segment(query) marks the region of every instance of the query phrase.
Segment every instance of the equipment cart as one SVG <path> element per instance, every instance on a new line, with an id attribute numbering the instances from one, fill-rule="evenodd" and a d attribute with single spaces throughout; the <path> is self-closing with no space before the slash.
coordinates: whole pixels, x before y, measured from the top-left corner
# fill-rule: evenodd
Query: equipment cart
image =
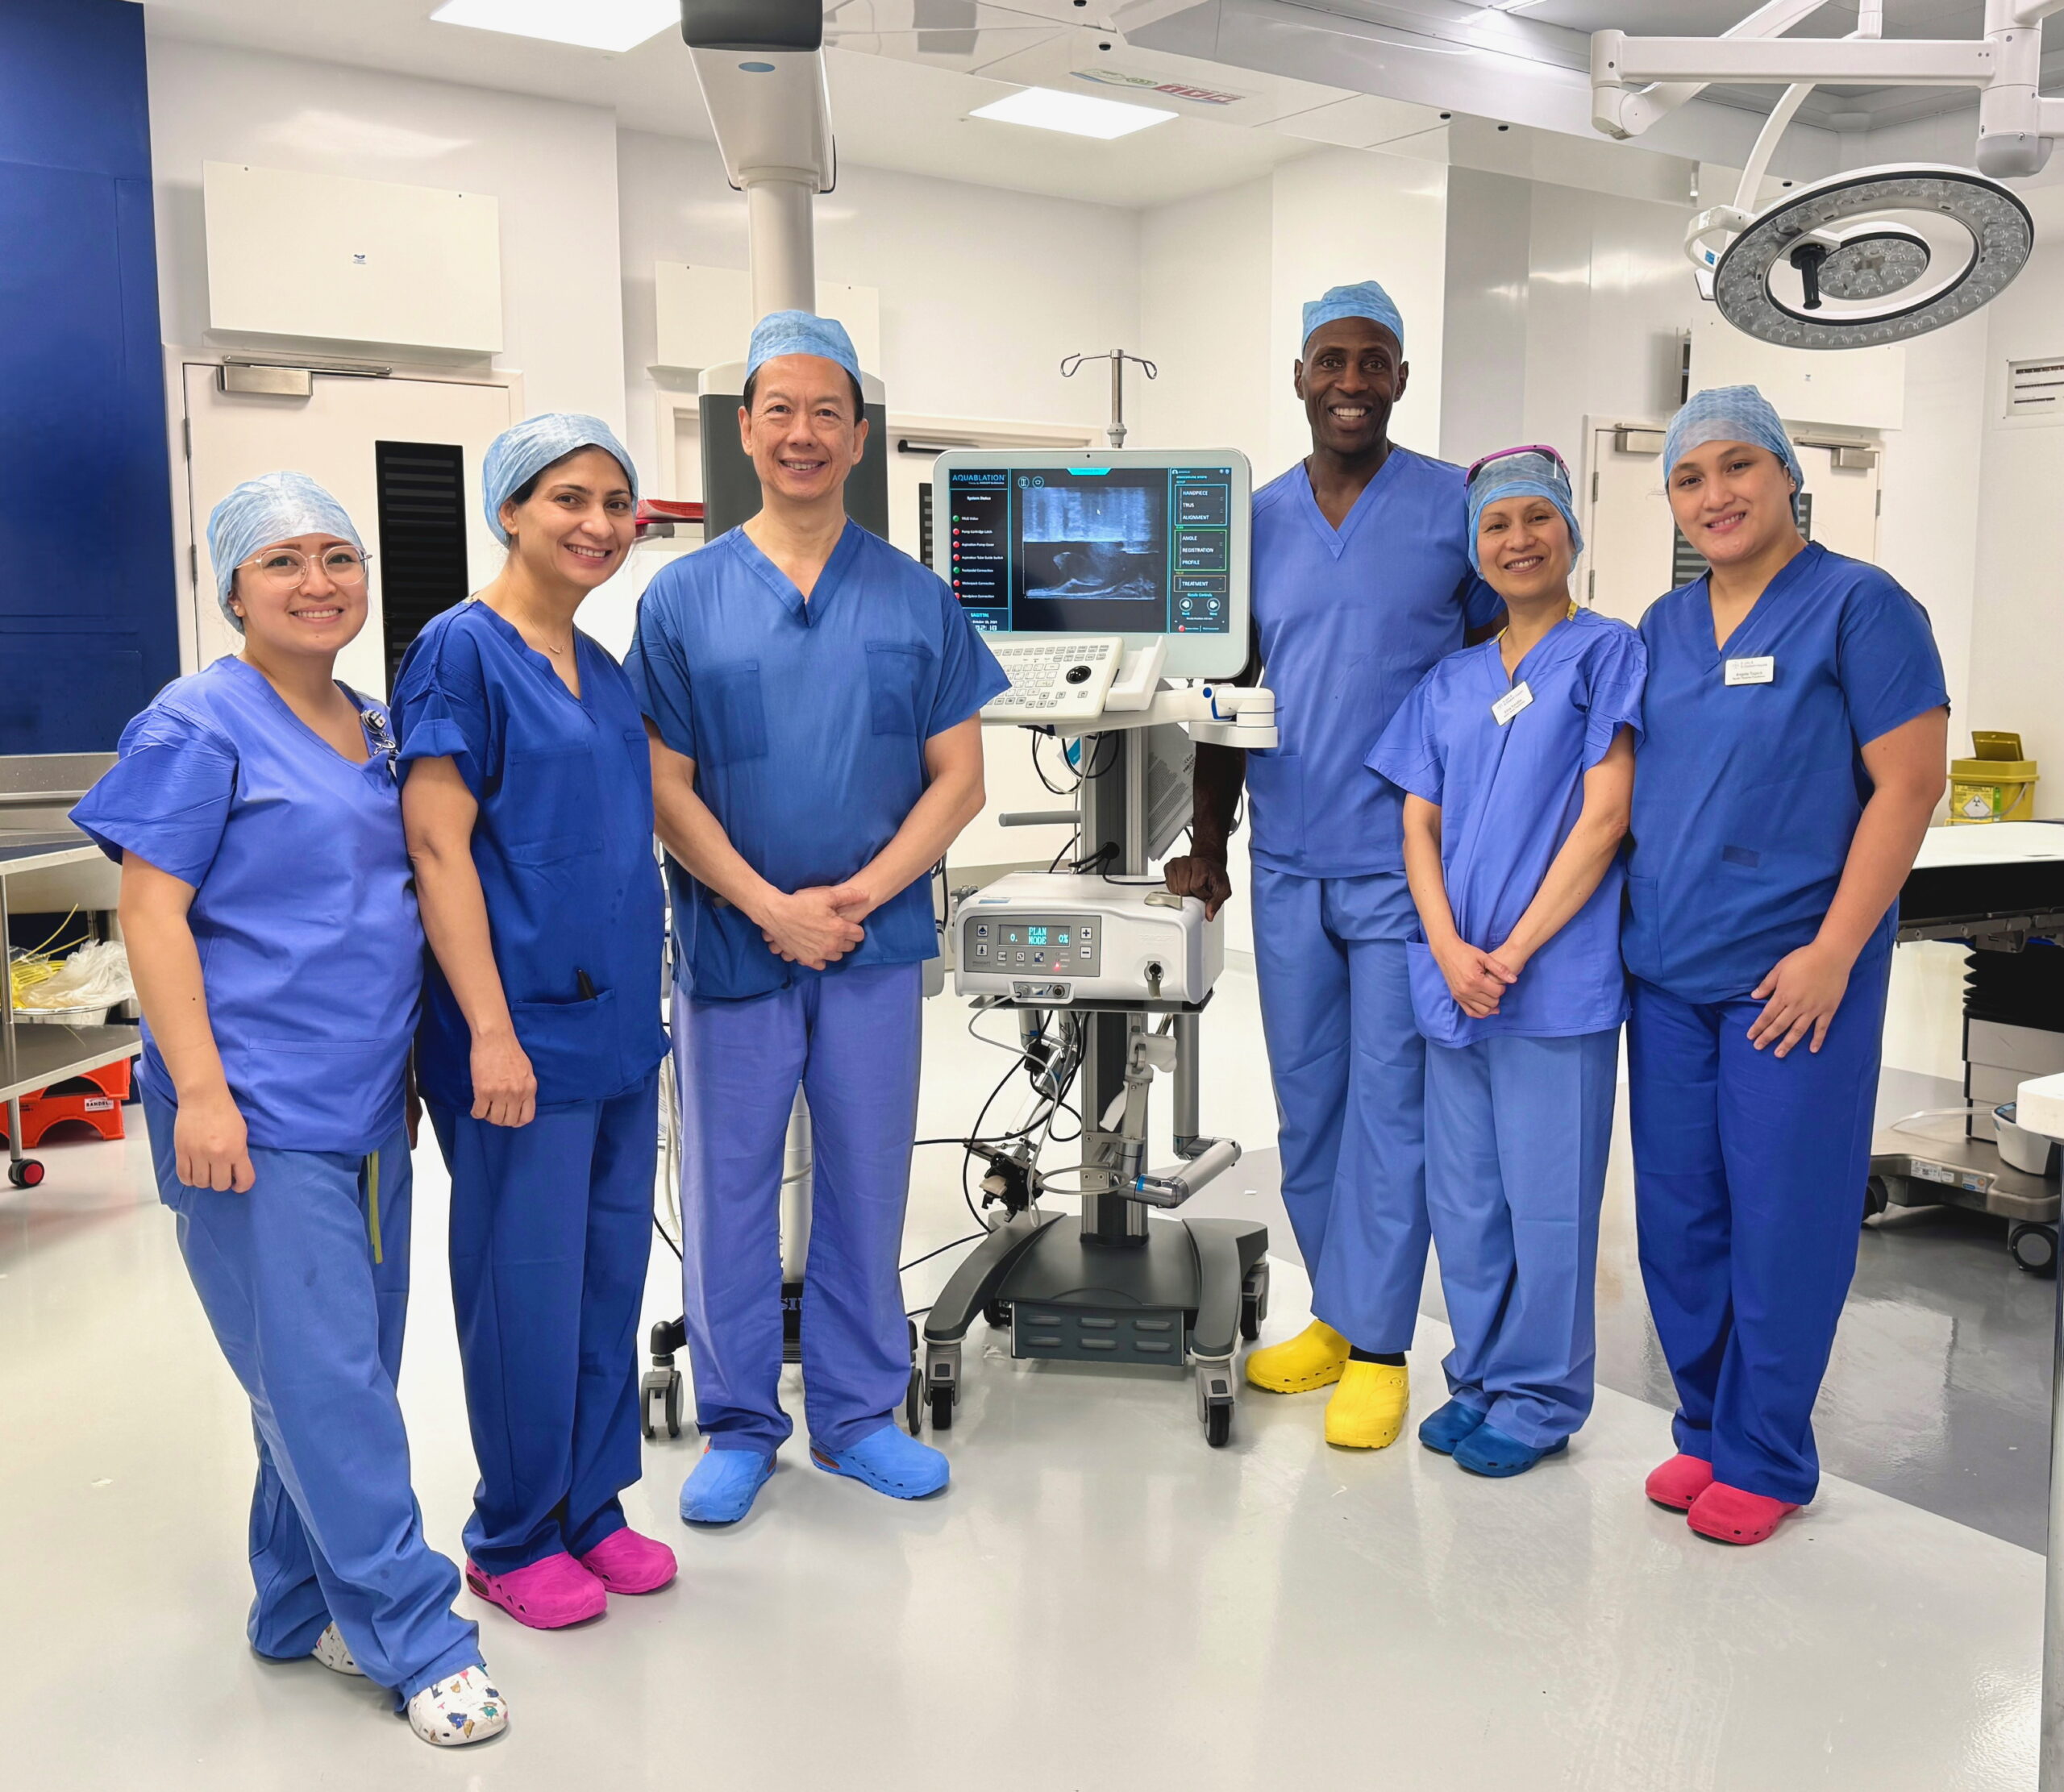
<path id="1" fill-rule="evenodd" d="M 1958 941 L 1970 946 L 1964 1000 L 1965 1116 L 1960 1137 L 1947 1139 L 1887 1129 L 1875 1137 L 1864 1217 L 1890 1209 L 1951 1205 L 1985 1212 L 2008 1222 L 2008 1246 L 2017 1265 L 2036 1274 L 2056 1272 L 2060 1191 L 2059 1177 L 2017 1167 L 2000 1154 L 1994 1108 L 2012 1102 L 2020 1079 L 2064 1068 L 2064 822 L 2037 822 L 1931 829 L 1900 898 L 1898 941 Z"/>
<path id="2" fill-rule="evenodd" d="M 66 812 L 114 762 L 113 754 L 95 753 L 0 758 L 0 964 L 11 956 L 9 914 L 79 912 L 90 917 L 102 938 L 119 896 L 119 871 L 66 817 Z M 15 1188 L 34 1187 L 44 1181 L 44 1166 L 23 1151 L 20 1101 L 43 1089 L 136 1055 L 140 1049 L 139 1029 L 133 1025 L 73 1025 L 19 1020 L 11 1004 L 11 986 L 0 1002 L 0 1100 L 6 1106 L 9 1183 Z"/>

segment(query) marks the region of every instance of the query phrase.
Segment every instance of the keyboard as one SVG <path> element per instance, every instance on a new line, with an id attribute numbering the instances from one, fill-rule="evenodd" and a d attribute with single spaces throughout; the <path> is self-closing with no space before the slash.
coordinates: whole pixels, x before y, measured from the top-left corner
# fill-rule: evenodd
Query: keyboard
<path id="1" fill-rule="evenodd" d="M 1093 721 L 1103 713 L 1105 698 L 1119 665 L 1123 644 L 1121 636 L 1066 638 L 1016 638 L 1005 640 L 990 639 L 988 643 L 1011 681 L 1010 688 L 984 706 L 982 715 L 987 721 L 1052 724 Z"/>

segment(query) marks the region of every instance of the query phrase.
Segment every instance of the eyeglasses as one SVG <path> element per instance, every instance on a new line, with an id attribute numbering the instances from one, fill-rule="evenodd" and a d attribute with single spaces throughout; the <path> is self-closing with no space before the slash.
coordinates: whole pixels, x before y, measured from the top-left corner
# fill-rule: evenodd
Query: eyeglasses
<path id="1" fill-rule="evenodd" d="M 1499 461 L 1517 456 L 1534 455 L 1544 457 L 1554 464 L 1567 483 L 1571 479 L 1569 470 L 1559 453 L 1552 447 L 1544 444 L 1529 444 L 1500 450 L 1480 458 L 1469 466 L 1465 473 L 1465 487 L 1472 485 L 1484 469 Z"/>
<path id="2" fill-rule="evenodd" d="M 323 550 L 314 561 L 297 549 L 282 547 L 267 549 L 240 564 L 239 570 L 248 570 L 268 587 L 282 592 L 305 585 L 313 568 L 318 563 L 326 579 L 340 587 L 356 587 L 366 582 L 368 557 L 348 546 L 337 545 Z"/>

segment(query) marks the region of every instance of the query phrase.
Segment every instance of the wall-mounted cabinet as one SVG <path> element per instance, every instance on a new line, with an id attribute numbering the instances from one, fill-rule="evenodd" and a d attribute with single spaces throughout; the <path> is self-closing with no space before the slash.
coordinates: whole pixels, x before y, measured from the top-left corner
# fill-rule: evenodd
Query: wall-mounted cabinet
<path id="1" fill-rule="evenodd" d="M 750 276 L 743 270 L 661 262 L 654 265 L 656 322 L 655 367 L 686 372 L 743 361 L 755 321 Z M 863 368 L 876 373 L 880 370 L 879 293 L 872 287 L 821 281 L 817 284 L 817 313 L 844 324 Z"/>
<path id="2" fill-rule="evenodd" d="M 498 205 L 493 196 L 210 161 L 203 166 L 210 329 L 218 332 L 394 346 L 482 355 L 497 354 L 504 347 Z"/>

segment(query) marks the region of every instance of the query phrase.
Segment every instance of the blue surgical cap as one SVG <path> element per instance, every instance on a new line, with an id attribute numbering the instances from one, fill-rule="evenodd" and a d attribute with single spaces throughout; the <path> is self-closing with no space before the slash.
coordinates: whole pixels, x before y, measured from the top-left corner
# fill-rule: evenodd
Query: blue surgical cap
<path id="1" fill-rule="evenodd" d="M 241 634 L 244 623 L 231 609 L 230 600 L 235 569 L 264 547 L 306 534 L 330 535 L 350 543 L 363 554 L 364 543 L 351 518 L 335 498 L 311 477 L 298 472 L 281 471 L 243 482 L 218 503 L 210 515 L 206 532 L 210 555 L 218 582 L 218 603 L 229 625 Z"/>
<path id="2" fill-rule="evenodd" d="M 1361 318 L 1388 328 L 1403 352 L 1404 331 L 1400 312 L 1383 287 L 1373 281 L 1334 286 L 1319 299 L 1304 305 L 1302 342 L 1308 343 L 1313 334 L 1322 325 L 1345 318 Z"/>
<path id="3" fill-rule="evenodd" d="M 746 363 L 748 379 L 766 360 L 791 355 L 808 355 L 834 361 L 858 380 L 861 373 L 858 358 L 847 331 L 838 321 L 799 310 L 775 311 L 761 318 L 752 331 Z"/>
<path id="4" fill-rule="evenodd" d="M 1483 571 L 1478 548 L 1478 523 L 1483 509 L 1495 501 L 1516 496 L 1538 496 L 1553 504 L 1567 523 L 1573 556 L 1583 551 L 1583 539 L 1575 512 L 1571 484 L 1563 468 L 1546 455 L 1536 452 L 1522 452 L 1502 456 L 1485 464 L 1468 486 L 1467 495 L 1469 524 L 1467 548 L 1471 563 L 1481 576 Z"/>
<path id="5" fill-rule="evenodd" d="M 631 457 L 608 426 L 597 418 L 583 414 L 548 413 L 530 418 L 499 434 L 487 451 L 483 470 L 483 502 L 489 527 L 506 547 L 510 538 L 498 516 L 501 505 L 531 479 L 556 462 L 586 447 L 600 448 L 612 455 L 622 468 L 635 503 L 639 495 L 638 477 Z"/>
<path id="6" fill-rule="evenodd" d="M 1780 418 L 1758 388 L 1746 385 L 1707 389 L 1696 393 L 1677 412 L 1667 428 L 1664 453 L 1666 479 L 1687 452 L 1714 441 L 1737 442 L 1765 448 L 1779 459 L 1800 490 L 1804 489 L 1803 472 Z"/>

